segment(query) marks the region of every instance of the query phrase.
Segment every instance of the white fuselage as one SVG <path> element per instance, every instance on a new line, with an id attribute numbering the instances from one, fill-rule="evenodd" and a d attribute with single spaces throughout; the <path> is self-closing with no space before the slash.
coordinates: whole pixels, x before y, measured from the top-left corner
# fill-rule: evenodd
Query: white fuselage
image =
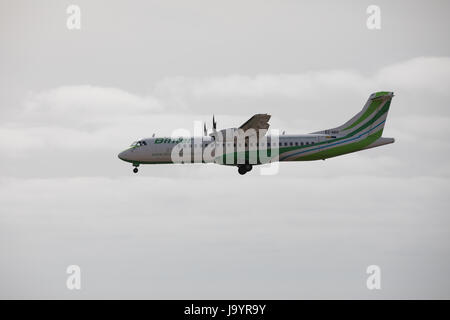
<path id="1" fill-rule="evenodd" d="M 269 149 L 278 151 L 281 148 L 285 148 L 301 146 L 311 146 L 332 137 L 320 134 L 306 134 L 302 135 L 285 135 L 273 137 L 269 136 L 264 142 L 250 141 L 240 143 L 236 141 L 215 141 L 211 136 L 179 138 L 169 138 L 167 137 L 142 139 L 139 146 L 133 146 L 119 154 L 120 159 L 136 164 L 144 163 L 147 164 L 174 163 L 174 155 L 177 147 L 181 147 L 190 152 L 190 156 L 183 162 L 196 163 L 214 162 L 223 155 L 242 151 L 249 152 L 263 152 Z M 212 157 L 204 156 L 211 153 Z"/>

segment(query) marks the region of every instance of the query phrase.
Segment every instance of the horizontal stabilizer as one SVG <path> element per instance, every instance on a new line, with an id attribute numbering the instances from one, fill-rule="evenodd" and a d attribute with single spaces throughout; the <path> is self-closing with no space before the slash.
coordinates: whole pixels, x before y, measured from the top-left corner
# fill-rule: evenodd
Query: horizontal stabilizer
<path id="1" fill-rule="evenodd" d="M 377 147 L 388 144 L 394 143 L 395 141 L 395 139 L 393 138 L 388 138 L 382 137 L 378 139 L 371 144 L 364 148 L 362 149 L 367 149 Z"/>

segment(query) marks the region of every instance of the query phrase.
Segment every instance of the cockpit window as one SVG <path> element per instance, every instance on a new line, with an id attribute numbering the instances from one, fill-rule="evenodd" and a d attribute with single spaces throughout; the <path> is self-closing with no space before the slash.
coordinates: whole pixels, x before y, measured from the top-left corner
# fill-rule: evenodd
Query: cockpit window
<path id="1" fill-rule="evenodd" d="M 136 147 L 145 146 L 147 145 L 146 141 L 142 140 L 140 141 L 136 141 L 131 144 L 131 147 Z"/>

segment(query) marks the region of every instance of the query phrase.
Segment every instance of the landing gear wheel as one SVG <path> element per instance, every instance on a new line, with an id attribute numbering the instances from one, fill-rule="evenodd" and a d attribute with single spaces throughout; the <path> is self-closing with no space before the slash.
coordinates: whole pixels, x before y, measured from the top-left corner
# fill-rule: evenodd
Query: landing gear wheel
<path id="1" fill-rule="evenodd" d="M 250 164 L 248 164 L 244 166 L 245 170 L 248 172 L 252 170 L 252 165 Z"/>
<path id="2" fill-rule="evenodd" d="M 240 175 L 244 175 L 247 171 L 244 166 L 240 166 L 239 168 L 238 166 L 238 171 Z"/>
<path id="3" fill-rule="evenodd" d="M 133 170 L 134 173 L 138 173 L 138 169 L 136 166 Z"/>

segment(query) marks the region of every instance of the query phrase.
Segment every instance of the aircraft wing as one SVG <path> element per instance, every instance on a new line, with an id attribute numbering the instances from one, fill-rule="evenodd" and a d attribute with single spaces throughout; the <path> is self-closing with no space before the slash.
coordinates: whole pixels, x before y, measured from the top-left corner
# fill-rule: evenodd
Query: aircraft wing
<path id="1" fill-rule="evenodd" d="M 255 130 L 257 134 L 258 132 L 259 134 L 260 130 L 264 130 L 264 132 L 267 132 L 267 130 L 270 126 L 268 122 L 271 117 L 271 115 L 265 114 L 256 114 L 253 116 L 247 121 L 238 128 L 247 131 L 248 129 L 252 129 Z"/>

